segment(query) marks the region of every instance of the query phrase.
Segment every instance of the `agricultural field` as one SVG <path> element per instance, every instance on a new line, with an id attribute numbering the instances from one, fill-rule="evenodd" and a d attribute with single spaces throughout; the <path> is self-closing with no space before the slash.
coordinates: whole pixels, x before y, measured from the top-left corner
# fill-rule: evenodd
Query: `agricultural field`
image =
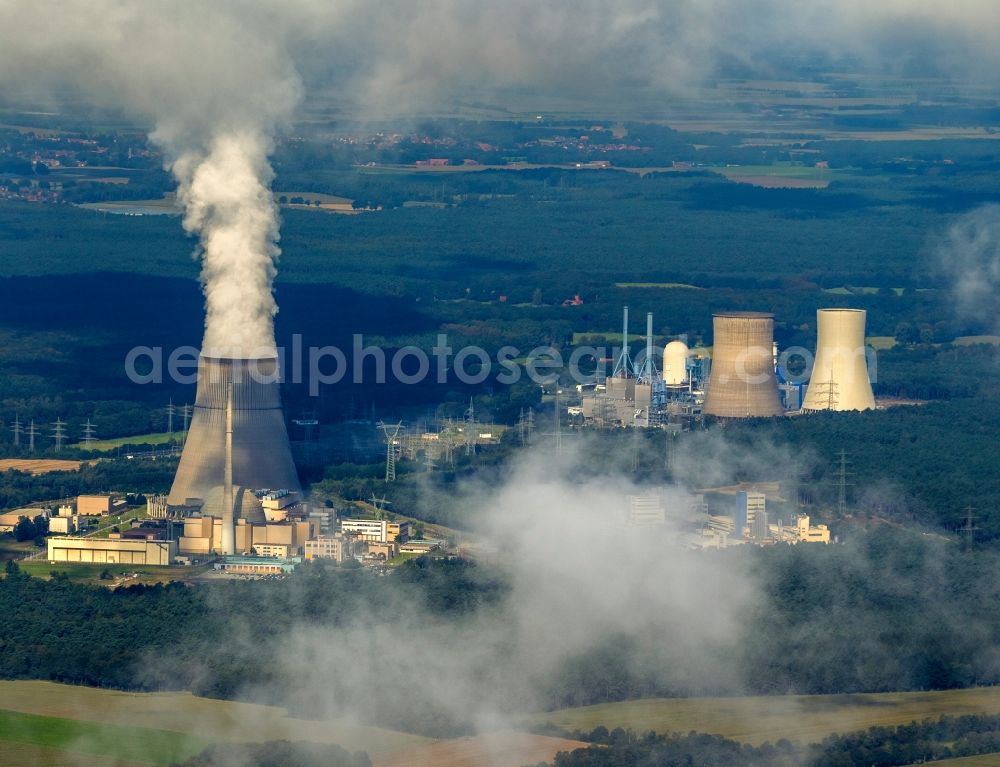
<path id="1" fill-rule="evenodd" d="M 73 471 L 79 470 L 84 461 L 57 459 L 24 459 L 9 458 L 0 460 L 0 472 L 12 470 L 23 472 L 36 476 L 52 472 Z"/>
<path id="2" fill-rule="evenodd" d="M 347 722 L 320 722 L 290 717 L 283 709 L 259 705 L 201 698 L 185 693 L 132 693 L 33 681 L 3 681 L 0 686 L 0 751 L 5 750 L 5 741 L 22 742 L 54 748 L 72 748 L 88 753 L 136 761 L 142 764 L 169 764 L 163 756 L 195 753 L 212 741 L 257 742 L 282 739 L 338 744 L 349 750 L 365 750 L 375 759 L 389 754 L 430 744 L 429 738 Z M 154 737 L 157 748 L 154 758 L 138 759 L 133 747 L 136 735 Z M 91 733 L 88 750 L 79 749 L 76 740 L 79 733 Z M 42 734 L 34 730 L 40 722 L 46 725 Z M 116 733 L 119 739 L 106 739 Z"/>
<path id="3" fill-rule="evenodd" d="M 756 745 L 784 738 L 799 743 L 817 742 L 834 733 L 842 733 L 883 725 L 897 725 L 941 716 L 979 713 L 1000 714 L 1000 688 L 985 687 L 950 691 L 816 696 L 793 696 L 635 700 L 555 711 L 537 716 L 537 722 L 554 724 L 567 730 L 588 732 L 599 725 L 662 733 L 698 731 L 714 734 Z"/>
<path id="4" fill-rule="evenodd" d="M 179 431 L 174 432 L 159 432 L 102 440 L 95 440 L 86 448 L 90 450 L 104 452 L 110 452 L 126 445 L 166 445 L 175 441 L 179 442 L 184 434 Z M 81 444 L 76 447 L 85 447 Z"/>
<path id="5" fill-rule="evenodd" d="M 127 723 L 109 724 L 2 710 L 0 714 L 0 742 L 4 741 L 62 751 L 64 755 L 77 754 L 110 758 L 138 764 L 165 765 L 190 757 L 205 748 L 210 742 L 184 733 L 136 726 Z M 9 767 L 10 762 L 4 759 L 5 767 Z"/>
<path id="6" fill-rule="evenodd" d="M 966 757 L 938 761 L 931 763 L 937 767 L 1000 767 L 1000 753 L 982 755 Z"/>

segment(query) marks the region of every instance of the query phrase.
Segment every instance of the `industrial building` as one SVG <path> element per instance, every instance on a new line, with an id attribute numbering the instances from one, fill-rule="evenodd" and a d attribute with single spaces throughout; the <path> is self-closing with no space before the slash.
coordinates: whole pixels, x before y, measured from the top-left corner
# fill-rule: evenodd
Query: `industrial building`
<path id="1" fill-rule="evenodd" d="M 632 495 L 628 496 L 629 506 L 627 520 L 627 526 L 639 526 L 662 525 L 665 521 L 665 510 L 660 496 L 656 494 L 650 495 Z"/>
<path id="2" fill-rule="evenodd" d="M 355 537 L 341 534 L 333 535 L 321 535 L 314 539 L 305 542 L 304 549 L 306 560 L 319 559 L 329 559 L 341 564 L 354 556 L 355 552 Z"/>
<path id="3" fill-rule="evenodd" d="M 399 522 L 394 522 L 384 519 L 347 518 L 341 521 L 341 533 L 356 535 L 360 540 L 373 543 L 404 542 L 409 539 L 409 523 L 405 521 Z"/>
<path id="4" fill-rule="evenodd" d="M 119 537 L 104 538 L 53 536 L 47 539 L 49 562 L 73 562 L 103 564 L 164 565 L 172 564 L 177 554 L 177 542 L 164 540 L 130 539 Z"/>
<path id="5" fill-rule="evenodd" d="M 704 405 L 704 414 L 727 418 L 769 417 L 782 415 L 784 411 L 779 397 L 774 363 L 773 314 L 759 312 L 727 312 L 713 315 L 714 337 L 712 363 Z"/>
<path id="6" fill-rule="evenodd" d="M 128 508 L 125 498 L 119 495 L 109 494 L 101 494 L 99 495 L 81 495 L 77 497 L 76 506 L 77 513 L 83 516 L 103 516 L 120 514 Z"/>
<path id="7" fill-rule="evenodd" d="M 293 572 L 297 565 L 301 563 L 301 559 L 297 557 L 284 558 L 276 557 L 227 556 L 214 565 L 214 569 L 231 574 L 252 575 L 285 575 Z"/>
<path id="8" fill-rule="evenodd" d="M 251 512 L 245 511 L 246 507 L 240 504 L 238 508 L 241 513 L 234 527 L 236 551 L 249 554 L 254 551 L 261 555 L 265 550 L 282 556 L 299 555 L 305 543 L 319 532 L 317 523 L 304 518 L 286 519 L 282 521 L 274 522 L 254 518 Z M 223 529 L 224 522 L 220 515 L 191 515 L 183 519 L 183 533 L 179 540 L 179 552 L 185 556 L 205 557 L 222 553 Z M 237 491 L 236 497 L 246 497 L 244 493 Z"/>
<path id="9" fill-rule="evenodd" d="M 817 339 L 816 352 L 808 388 L 801 408 L 806 411 L 832 410 L 837 411 L 853 411 L 874 409 L 875 403 L 869 376 L 865 338 L 866 311 L 857 309 L 819 309 L 817 313 Z"/>
<path id="10" fill-rule="evenodd" d="M 656 367 L 653 342 L 652 314 L 647 312 L 646 348 L 641 365 L 635 366 L 629 354 L 628 333 L 628 306 L 623 309 L 622 347 L 612 374 L 601 386 L 597 386 L 582 399 L 580 412 L 586 422 L 602 427 L 646 427 L 662 425 L 667 398 L 666 385 Z"/>
<path id="11" fill-rule="evenodd" d="M 734 521 L 733 532 L 735 538 L 750 538 L 757 541 L 762 541 L 768 537 L 768 532 L 765 494 L 755 490 L 740 490 L 735 493 Z"/>

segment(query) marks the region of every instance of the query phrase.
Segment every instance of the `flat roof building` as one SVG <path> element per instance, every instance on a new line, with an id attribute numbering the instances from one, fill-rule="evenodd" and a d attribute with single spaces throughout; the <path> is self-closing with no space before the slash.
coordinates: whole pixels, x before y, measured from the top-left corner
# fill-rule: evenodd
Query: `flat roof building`
<path id="1" fill-rule="evenodd" d="M 48 551 L 48 560 L 52 562 L 73 562 L 103 564 L 166 565 L 172 564 L 177 554 L 177 543 L 173 541 L 153 540 L 135 540 L 119 538 L 89 538 L 54 536 L 47 539 Z"/>

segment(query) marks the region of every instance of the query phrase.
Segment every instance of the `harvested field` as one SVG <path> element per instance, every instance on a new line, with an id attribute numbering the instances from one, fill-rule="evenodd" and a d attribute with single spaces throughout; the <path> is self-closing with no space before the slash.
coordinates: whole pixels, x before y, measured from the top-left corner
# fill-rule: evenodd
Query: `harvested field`
<path id="1" fill-rule="evenodd" d="M 0 471 L 16 470 L 28 473 L 35 476 L 57 471 L 77 471 L 85 463 L 89 461 L 79 461 L 59 459 L 0 459 Z"/>
<path id="2" fill-rule="evenodd" d="M 536 716 L 537 722 L 548 722 L 569 730 L 589 731 L 597 726 L 631 728 L 639 731 L 674 732 L 700 731 L 720 735 L 755 745 L 784 738 L 802 743 L 816 742 L 831 734 L 854 731 L 878 725 L 897 725 L 945 715 L 1000 713 L 1000 686 L 961 690 L 821 696 L 785 696 L 729 698 L 656 699 L 628 701 L 557 711 Z"/>
<path id="3" fill-rule="evenodd" d="M 70 764 L 74 767 L 145 767 L 146 763 L 125 761 L 114 757 L 92 755 L 50 747 L 0 740 L 2 744 L 3 761 L 4 767 L 65 767 Z"/>
<path id="4" fill-rule="evenodd" d="M 551 762 L 559 751 L 570 751 L 592 745 L 585 742 L 511 731 L 439 741 L 374 760 L 372 767 L 515 767 L 542 762 Z"/>

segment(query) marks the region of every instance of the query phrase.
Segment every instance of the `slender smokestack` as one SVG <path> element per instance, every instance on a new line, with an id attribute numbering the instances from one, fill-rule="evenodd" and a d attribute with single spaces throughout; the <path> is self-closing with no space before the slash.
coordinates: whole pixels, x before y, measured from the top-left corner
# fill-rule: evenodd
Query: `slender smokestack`
<path id="1" fill-rule="evenodd" d="M 221 548 L 224 555 L 230 556 L 235 554 L 235 532 L 233 486 L 233 382 L 229 381 L 227 388 L 226 421 L 224 489 Z"/>
<path id="2" fill-rule="evenodd" d="M 632 363 L 629 355 L 628 332 L 628 305 L 623 307 L 623 322 L 622 345 L 621 353 L 611 376 L 616 377 L 620 376 L 624 378 L 628 378 L 632 370 Z"/>
<path id="3" fill-rule="evenodd" d="M 647 312 L 647 333 L 646 356 L 646 366 L 652 370 L 653 360 L 653 315 L 651 312 Z"/>

